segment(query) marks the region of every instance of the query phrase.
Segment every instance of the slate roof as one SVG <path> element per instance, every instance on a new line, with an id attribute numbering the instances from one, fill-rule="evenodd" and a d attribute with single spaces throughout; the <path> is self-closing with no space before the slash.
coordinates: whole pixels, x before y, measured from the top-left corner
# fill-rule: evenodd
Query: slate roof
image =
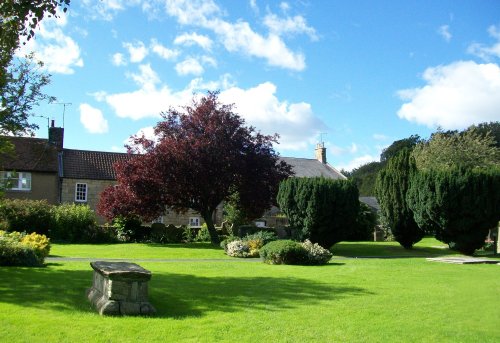
<path id="1" fill-rule="evenodd" d="M 56 148 L 48 143 L 48 139 L 43 139 L 27 137 L 12 137 L 2 136 L 3 139 L 12 143 L 14 147 L 14 150 L 12 154 L 0 154 L 0 168 L 7 170 L 11 170 L 33 172 L 52 172 L 57 173 L 58 169 L 58 152 Z"/>
<path id="2" fill-rule="evenodd" d="M 322 177 L 334 179 L 345 179 L 346 177 L 333 167 L 328 164 L 324 164 L 319 161 L 315 159 L 300 158 L 284 157 L 280 157 L 281 160 L 291 165 L 296 177 Z"/>
<path id="3" fill-rule="evenodd" d="M 68 149 L 63 149 L 63 177 L 67 178 L 80 179 L 107 180 L 116 180 L 116 174 L 113 167 L 114 163 L 119 161 L 128 160 L 132 156 L 125 153 L 119 153 L 95 151 L 91 151 Z"/>
<path id="4" fill-rule="evenodd" d="M 380 205 L 376 197 L 359 197 L 359 200 L 367 205 L 374 210 L 378 212 L 381 210 Z"/>

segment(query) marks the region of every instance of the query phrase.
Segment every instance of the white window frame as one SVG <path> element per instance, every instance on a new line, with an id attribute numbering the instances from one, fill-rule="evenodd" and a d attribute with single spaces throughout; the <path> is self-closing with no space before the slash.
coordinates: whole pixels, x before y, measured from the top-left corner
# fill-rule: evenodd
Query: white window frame
<path id="1" fill-rule="evenodd" d="M 267 224 L 265 220 L 256 220 L 255 222 L 254 220 L 254 225 L 257 227 L 262 228 L 266 227 L 266 223 Z"/>
<path id="2" fill-rule="evenodd" d="M 88 184 L 86 183 L 76 183 L 75 186 L 75 202 L 80 202 L 82 203 L 87 202 L 88 198 Z M 82 189 L 79 190 L 79 186 L 84 186 L 84 191 L 80 190 Z M 81 196 L 83 193 L 83 199 Z"/>
<path id="3" fill-rule="evenodd" d="M 161 214 L 158 218 L 154 219 L 151 223 L 153 224 L 158 223 L 163 224 L 164 222 L 164 216 L 162 215 Z"/>
<path id="4" fill-rule="evenodd" d="M 32 176 L 30 172 L 3 171 L 2 174 L 2 183 L 6 190 L 23 191 L 31 191 Z M 17 180 L 17 185 L 11 184 L 12 187 L 8 187 L 8 183 Z"/>
<path id="5" fill-rule="evenodd" d="M 188 223 L 189 227 L 196 228 L 202 227 L 201 226 L 201 221 L 200 217 L 189 217 L 189 221 Z"/>

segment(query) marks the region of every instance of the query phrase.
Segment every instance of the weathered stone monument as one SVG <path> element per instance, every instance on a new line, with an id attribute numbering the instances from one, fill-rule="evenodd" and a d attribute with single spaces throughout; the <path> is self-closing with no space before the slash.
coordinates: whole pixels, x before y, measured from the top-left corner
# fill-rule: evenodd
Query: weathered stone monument
<path id="1" fill-rule="evenodd" d="M 148 301 L 148 282 L 151 278 L 151 272 L 134 263 L 122 262 L 97 261 L 89 263 L 93 269 L 93 286 L 87 290 L 87 296 L 91 303 L 101 315 L 151 315 L 156 312 L 154 308 Z"/>

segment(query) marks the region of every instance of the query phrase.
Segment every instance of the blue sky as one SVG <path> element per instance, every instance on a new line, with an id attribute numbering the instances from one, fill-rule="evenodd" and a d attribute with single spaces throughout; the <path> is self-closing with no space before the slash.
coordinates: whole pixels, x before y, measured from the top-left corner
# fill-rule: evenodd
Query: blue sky
<path id="1" fill-rule="evenodd" d="M 379 158 L 382 149 L 394 141 L 415 134 L 426 137 L 439 126 L 445 129 L 462 129 L 474 123 L 500 120 L 500 2 L 495 0 L 425 1 L 270 1 L 248 0 L 235 1 L 141 0 L 73 0 L 67 14 L 43 22 L 35 39 L 27 43 L 18 54 L 34 50 L 52 75 L 52 84 L 45 90 L 67 105 L 65 115 L 65 147 L 89 150 L 122 151 L 127 138 L 141 130 L 150 134 L 162 111 L 189 103 L 193 92 L 220 89 L 223 102 L 236 104 L 235 111 L 263 133 L 279 133 L 281 137 L 277 150 L 282 156 L 313 157 L 314 144 L 322 138 L 327 148 L 327 159 L 334 167 L 349 169 Z M 38 114 L 55 120 L 62 126 L 63 105 L 45 104 L 38 108 Z M 46 138 L 46 118 L 34 118 L 40 126 L 37 136 Z"/>

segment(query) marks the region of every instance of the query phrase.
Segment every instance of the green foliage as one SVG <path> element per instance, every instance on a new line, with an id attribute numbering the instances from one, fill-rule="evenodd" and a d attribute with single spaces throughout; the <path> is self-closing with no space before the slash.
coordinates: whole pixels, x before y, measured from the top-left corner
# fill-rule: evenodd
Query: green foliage
<path id="1" fill-rule="evenodd" d="M 53 206 L 49 204 L 46 200 L 30 200 L 8 199 L 4 199 L 0 201 L 0 216 L 1 228 L 10 231 L 29 232 L 27 233 L 36 232 L 47 235 L 53 223 L 51 213 Z"/>
<path id="2" fill-rule="evenodd" d="M 272 241 L 274 241 L 278 239 L 278 238 L 274 232 L 266 231 L 261 230 L 252 234 L 248 234 L 245 238 L 245 240 L 260 240 L 262 241 L 264 245 Z"/>
<path id="3" fill-rule="evenodd" d="M 378 217 L 374 210 L 371 209 L 366 203 L 360 202 L 359 212 L 356 218 L 356 224 L 348 234 L 345 240 L 354 241 L 358 241 L 371 240 L 373 236 L 373 232 L 376 225 L 378 221 Z"/>
<path id="4" fill-rule="evenodd" d="M 5 266 L 42 266 L 45 258 L 49 255 L 50 249 L 50 241 L 45 235 L 41 235 L 34 233 L 27 235 L 25 233 L 0 231 L 0 265 Z"/>
<path id="5" fill-rule="evenodd" d="M 351 229 L 356 225 L 356 219 L 359 209 L 358 191 L 355 184 L 348 180 L 334 180 L 322 178 L 289 178 L 280 184 L 277 200 L 280 208 L 287 216 L 291 226 L 299 230 L 299 240 L 307 238 L 313 242 L 325 247 L 329 247 L 335 243 L 347 238 Z"/>
<path id="6" fill-rule="evenodd" d="M 224 201 L 224 206 L 223 210 L 224 216 L 224 220 L 234 225 L 232 227 L 239 227 L 243 225 L 251 222 L 254 218 L 250 218 L 245 208 L 241 206 L 240 196 L 238 192 L 234 192 L 234 193 L 230 195 L 226 201 Z"/>
<path id="7" fill-rule="evenodd" d="M 196 236 L 196 230 L 188 225 L 183 227 L 183 238 L 184 242 L 188 243 L 193 242 Z"/>
<path id="8" fill-rule="evenodd" d="M 475 250 L 482 247 L 489 229 L 495 227 L 500 219 L 500 171 L 498 167 L 488 170 L 453 168 L 442 170 L 430 170 L 419 172 L 413 176 L 407 198 L 409 205 L 414 212 L 417 223 L 422 227 L 435 230 L 437 239 L 448 244 L 452 248 L 469 255 L 473 254 Z"/>
<path id="9" fill-rule="evenodd" d="M 411 176 L 415 171 L 415 166 L 411 159 L 411 154 L 410 150 L 406 149 L 401 151 L 398 155 L 390 159 L 384 169 L 378 173 L 376 188 L 377 198 L 380 204 L 381 210 L 381 216 L 390 228 L 395 240 L 399 242 L 404 248 L 409 249 L 416 243 L 422 239 L 424 235 L 424 231 L 418 226 L 413 217 L 413 212 L 408 205 L 406 199 L 406 194 L 408 190 Z"/>
<path id="10" fill-rule="evenodd" d="M 500 149 L 500 121 L 495 121 L 497 122 L 481 123 L 477 125 L 473 125 L 466 130 L 469 131 L 473 131 L 482 136 L 490 135 L 494 138 L 495 142 L 495 146 Z"/>
<path id="11" fill-rule="evenodd" d="M 458 132 L 438 132 L 432 135 L 431 139 L 427 142 L 418 144 L 413 151 L 413 156 L 415 159 L 418 170 L 441 169 L 448 169 L 457 167 L 468 168 L 488 168 L 500 165 L 500 149 L 496 146 L 497 142 L 491 134 L 470 129 L 460 133 Z"/>
<path id="12" fill-rule="evenodd" d="M 388 161 L 393 157 L 397 156 L 401 151 L 407 149 L 411 150 L 418 144 L 422 142 L 422 140 L 419 135 L 411 135 L 410 137 L 395 141 L 388 147 L 383 150 L 380 156 L 380 160 L 384 163 Z"/>
<path id="13" fill-rule="evenodd" d="M 145 240 L 147 236 L 148 232 L 142 227 L 142 222 L 138 217 L 134 216 L 130 216 L 126 217 L 122 216 L 116 216 L 112 222 L 112 226 L 115 230 L 118 241 L 127 242 L 131 241 L 134 242 L 141 242 Z"/>
<path id="14" fill-rule="evenodd" d="M 63 204 L 54 207 L 52 213 L 54 221 L 53 229 L 49 233 L 51 238 L 68 242 L 92 242 L 96 235 L 97 229 L 96 219 L 94 211 L 87 205 L 71 204 Z"/>
<path id="15" fill-rule="evenodd" d="M 379 162 L 371 162 L 354 169 L 350 172 L 344 174 L 354 181 L 358 188 L 360 196 L 371 196 L 375 194 L 375 185 L 377 174 L 383 166 L 383 164 Z"/>
<path id="16" fill-rule="evenodd" d="M 272 264 L 282 264 L 303 265 L 308 264 L 309 257 L 308 256 L 308 251 L 299 243 L 295 241 L 287 240 L 279 240 L 268 243 L 260 249 L 260 255 L 263 259 L 265 263 Z"/>
<path id="17" fill-rule="evenodd" d="M 199 242 L 209 242 L 211 241 L 209 232 L 206 223 L 203 223 L 202 227 L 200 229 L 197 233 L 195 238 L 194 241 Z"/>

